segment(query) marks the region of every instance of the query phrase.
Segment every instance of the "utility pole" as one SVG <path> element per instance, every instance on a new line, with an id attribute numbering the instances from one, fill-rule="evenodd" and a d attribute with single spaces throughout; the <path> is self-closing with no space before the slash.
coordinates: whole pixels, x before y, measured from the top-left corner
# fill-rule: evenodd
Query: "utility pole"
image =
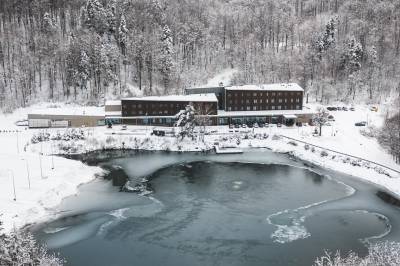
<path id="1" fill-rule="evenodd" d="M 54 162 L 53 147 L 53 143 L 51 140 L 51 154 L 52 164 L 52 168 L 50 169 L 54 170 Z"/>
<path id="2" fill-rule="evenodd" d="M 14 196 L 13 200 L 16 201 L 16 195 L 15 182 L 15 178 L 14 174 L 12 170 L 9 170 L 11 175 L 12 175 L 13 188 L 13 192 Z"/>
<path id="3" fill-rule="evenodd" d="M 18 134 L 18 130 L 16 130 L 16 134 L 17 144 L 17 152 L 19 155 L 19 141 Z"/>
<path id="4" fill-rule="evenodd" d="M 41 175 L 42 180 L 43 178 L 42 163 L 42 157 L 41 159 L 42 154 L 40 151 L 39 156 L 40 169 Z"/>
<path id="5" fill-rule="evenodd" d="M 31 189 L 30 175 L 29 166 L 28 160 L 26 157 L 25 159 L 21 159 L 24 160 L 26 163 L 27 177 L 29 189 Z"/>

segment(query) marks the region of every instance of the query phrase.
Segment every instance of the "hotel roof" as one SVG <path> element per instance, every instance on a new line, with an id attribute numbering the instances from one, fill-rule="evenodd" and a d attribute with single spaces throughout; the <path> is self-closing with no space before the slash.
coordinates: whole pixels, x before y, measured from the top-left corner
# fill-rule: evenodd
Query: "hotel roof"
<path id="1" fill-rule="evenodd" d="M 180 102 L 178 101 L 189 102 L 216 102 L 218 101 L 214 93 L 209 93 L 205 94 L 200 94 L 180 95 L 175 95 L 155 96 L 136 97 L 126 98 L 121 99 L 123 100 L 127 100 L 148 101 L 173 101 Z"/>
<path id="2" fill-rule="evenodd" d="M 241 91 L 245 90 L 252 91 L 305 91 L 296 83 L 279 83 L 275 84 L 270 84 L 252 85 L 232 86 L 226 87 L 226 90 L 236 90 Z"/>
<path id="3" fill-rule="evenodd" d="M 107 100 L 105 103 L 105 105 L 110 106 L 116 106 L 121 105 L 121 100 Z"/>

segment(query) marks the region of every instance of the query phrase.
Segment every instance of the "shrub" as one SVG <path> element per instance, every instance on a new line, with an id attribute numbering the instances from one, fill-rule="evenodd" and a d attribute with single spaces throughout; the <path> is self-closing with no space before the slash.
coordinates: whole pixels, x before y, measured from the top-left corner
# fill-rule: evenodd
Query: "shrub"
<path id="1" fill-rule="evenodd" d="M 328 155 L 328 154 L 324 149 L 323 152 L 322 150 L 320 154 L 321 156 L 322 157 L 327 157 Z"/>
<path id="2" fill-rule="evenodd" d="M 395 266 L 400 265 L 400 243 L 394 242 L 390 242 L 386 241 L 386 242 L 377 243 L 369 246 L 368 249 L 368 254 L 365 258 L 359 257 L 355 252 L 351 252 L 345 257 L 341 255 L 338 251 L 334 254 L 327 252 L 322 256 L 316 259 L 313 266 L 353 266 L 376 265 Z"/>
<path id="3" fill-rule="evenodd" d="M 289 141 L 288 144 L 294 146 L 298 146 L 297 142 L 293 141 Z"/>

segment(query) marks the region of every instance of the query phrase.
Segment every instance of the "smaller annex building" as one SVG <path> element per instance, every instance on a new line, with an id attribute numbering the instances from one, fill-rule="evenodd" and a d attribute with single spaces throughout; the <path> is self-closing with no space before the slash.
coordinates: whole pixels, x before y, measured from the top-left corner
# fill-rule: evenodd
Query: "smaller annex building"
<path id="1" fill-rule="evenodd" d="M 59 108 L 52 108 L 38 109 L 33 111 L 28 114 L 28 124 L 29 128 L 47 128 L 54 127 L 58 128 L 77 127 L 93 127 L 98 126 L 105 125 L 105 121 L 104 110 L 102 107 L 71 107 L 65 108 L 61 107 Z"/>

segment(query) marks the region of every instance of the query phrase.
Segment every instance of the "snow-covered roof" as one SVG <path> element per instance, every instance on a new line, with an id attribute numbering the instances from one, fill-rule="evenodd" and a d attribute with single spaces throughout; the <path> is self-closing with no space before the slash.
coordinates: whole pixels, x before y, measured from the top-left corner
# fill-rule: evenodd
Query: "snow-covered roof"
<path id="1" fill-rule="evenodd" d="M 120 111 L 107 111 L 105 114 L 106 117 L 118 117 L 122 116 L 122 112 Z"/>
<path id="2" fill-rule="evenodd" d="M 104 107 L 92 107 L 94 106 L 87 107 L 75 106 L 67 107 L 63 107 L 55 108 L 51 108 L 35 109 L 28 113 L 28 114 L 37 115 L 62 115 L 67 116 L 71 115 L 80 116 L 104 116 L 105 112 L 104 111 Z"/>
<path id="3" fill-rule="evenodd" d="M 105 103 L 106 106 L 116 106 L 121 105 L 121 100 L 107 100 Z"/>
<path id="4" fill-rule="evenodd" d="M 224 88 L 227 90 L 236 90 L 240 91 L 244 90 L 255 91 L 305 91 L 296 83 L 279 83 L 275 84 L 271 84 L 251 85 L 231 86 Z"/>
<path id="5" fill-rule="evenodd" d="M 200 94 L 180 95 L 174 95 L 156 96 L 136 97 L 126 98 L 121 99 L 123 100 L 128 100 L 149 101 L 173 101 L 194 102 L 216 102 L 218 101 L 214 93 L 209 93 L 205 94 Z"/>

